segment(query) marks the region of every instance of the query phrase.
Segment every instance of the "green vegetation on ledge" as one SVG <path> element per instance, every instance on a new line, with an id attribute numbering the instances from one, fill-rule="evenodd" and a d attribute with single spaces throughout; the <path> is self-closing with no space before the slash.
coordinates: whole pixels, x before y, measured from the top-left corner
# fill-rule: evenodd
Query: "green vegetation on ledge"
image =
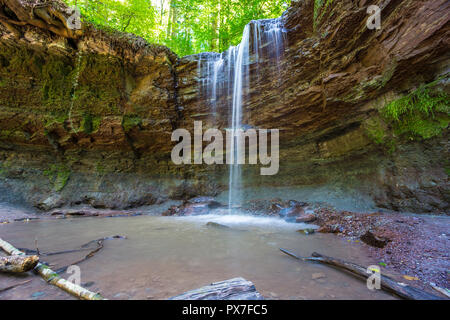
<path id="1" fill-rule="evenodd" d="M 141 126 L 142 122 L 142 120 L 139 116 L 135 115 L 126 115 L 123 117 L 122 126 L 123 128 L 126 133 L 132 130 L 133 128 Z"/>
<path id="2" fill-rule="evenodd" d="M 430 139 L 439 135 L 448 128 L 450 117 L 450 100 L 448 95 L 444 92 L 434 89 L 437 81 L 423 85 L 414 91 L 402 97 L 387 104 L 381 109 L 379 117 L 372 117 L 365 122 L 364 126 L 368 137 L 376 144 L 382 146 L 390 153 L 395 151 L 397 143 L 400 139 L 415 140 L 423 140 Z"/>
<path id="3" fill-rule="evenodd" d="M 448 127 L 450 116 L 450 101 L 449 97 L 446 93 L 438 91 L 430 91 L 435 83 L 422 86 L 413 92 L 397 100 L 391 102 L 381 110 L 382 115 L 392 126 L 396 135 L 406 137 L 411 140 L 422 139 L 429 139 L 441 134 L 442 131 Z"/>

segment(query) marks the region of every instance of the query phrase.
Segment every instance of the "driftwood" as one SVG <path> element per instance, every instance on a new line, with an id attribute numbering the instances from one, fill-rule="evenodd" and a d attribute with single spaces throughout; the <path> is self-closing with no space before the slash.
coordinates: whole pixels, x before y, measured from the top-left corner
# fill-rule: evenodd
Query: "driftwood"
<path id="1" fill-rule="evenodd" d="M 225 281 L 219 282 L 194 290 L 182 294 L 171 298 L 168 300 L 261 300 L 265 299 L 257 292 L 253 283 L 242 278 L 235 278 Z"/>
<path id="2" fill-rule="evenodd" d="M 105 300 L 99 293 L 94 293 L 62 278 L 56 273 L 47 266 L 39 262 L 34 269 L 36 272 L 50 284 L 55 286 L 73 295 L 78 298 L 85 300 Z M 0 248 L 6 252 L 11 255 L 15 255 L 24 256 L 25 254 L 17 249 L 7 242 L 0 238 Z"/>
<path id="3" fill-rule="evenodd" d="M 19 286 L 24 285 L 31 282 L 33 280 L 28 280 L 18 283 L 15 284 L 4 288 L 0 288 L 0 293 L 2 293 L 9 290 L 13 289 Z"/>
<path id="4" fill-rule="evenodd" d="M 442 300 L 442 298 L 408 285 L 399 283 L 387 276 L 381 274 L 381 289 L 391 294 L 393 294 L 401 298 L 409 300 Z M 367 268 L 358 265 L 353 263 L 315 253 L 312 254 L 312 257 L 299 257 L 293 253 L 280 248 L 282 252 L 296 259 L 305 261 L 322 263 L 350 273 L 360 278 L 367 279 L 371 274 L 367 273 Z"/>
<path id="5" fill-rule="evenodd" d="M 27 272 L 35 268 L 39 261 L 39 256 L 16 255 L 14 256 L 4 257 L 0 257 L 0 272 L 21 273 Z"/>
<path id="6" fill-rule="evenodd" d="M 37 254 L 41 256 L 52 256 L 71 253 L 82 252 L 86 251 L 91 250 L 85 257 L 68 265 L 54 271 L 59 274 L 66 271 L 70 265 L 77 265 L 93 257 L 97 253 L 104 247 L 104 241 L 108 240 L 121 239 L 127 239 L 125 236 L 115 235 L 114 236 L 106 237 L 91 241 L 81 246 L 81 249 L 66 250 L 62 251 L 55 252 L 39 253 L 38 250 L 34 250 L 26 248 L 18 248 L 19 251 L 23 251 L 26 254 Z M 96 246 L 94 249 L 88 248 L 91 244 L 95 244 Z M 42 263 L 47 265 L 49 264 L 44 262 Z"/>
<path id="7" fill-rule="evenodd" d="M 73 28 L 73 13 L 63 1 L 57 0 L 0 0 L 0 23 L 13 34 L 16 38 L 20 38 L 22 34 L 20 27 L 28 25 L 51 31 L 55 34 L 68 38 L 75 39 L 79 38 L 82 34 L 82 29 Z"/>

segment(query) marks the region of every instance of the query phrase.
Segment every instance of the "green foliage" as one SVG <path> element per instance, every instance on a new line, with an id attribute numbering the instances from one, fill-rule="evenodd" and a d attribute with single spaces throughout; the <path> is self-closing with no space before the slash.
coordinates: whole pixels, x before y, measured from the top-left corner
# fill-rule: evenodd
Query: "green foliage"
<path id="1" fill-rule="evenodd" d="M 157 0 L 65 0 L 70 5 L 76 5 L 80 10 L 85 20 L 102 27 L 125 32 L 130 32 L 142 37 L 150 42 L 169 46 L 173 50 L 180 56 L 209 51 L 223 52 L 231 45 L 237 45 L 240 41 L 245 25 L 252 20 L 279 17 L 287 7 L 290 2 L 289 0 Z"/>
<path id="2" fill-rule="evenodd" d="M 44 171 L 44 174 L 48 177 L 50 182 L 53 186 L 54 191 L 59 192 L 64 189 L 69 179 L 71 174 L 71 170 L 66 166 L 62 164 L 56 165 L 57 164 L 52 164 L 48 170 Z"/>
<path id="3" fill-rule="evenodd" d="M 93 115 L 105 115 L 117 113 L 122 102 L 122 94 L 125 90 L 123 80 L 125 76 L 123 64 L 116 58 L 98 55 L 83 55 L 79 72 L 78 85 L 74 97 L 74 110 L 81 112 L 88 112 Z"/>
<path id="4" fill-rule="evenodd" d="M 381 112 L 385 119 L 392 124 L 396 134 L 400 136 L 405 136 L 412 140 L 419 138 L 428 139 L 436 136 L 440 134 L 442 130 L 448 127 L 450 116 L 450 101 L 448 95 L 443 92 L 431 92 L 430 88 L 435 85 L 433 83 L 422 86 L 415 91 L 403 97 L 388 104 Z"/>
<path id="5" fill-rule="evenodd" d="M 101 119 L 100 117 L 94 117 L 89 113 L 85 113 L 83 116 L 81 124 L 82 131 L 87 134 L 90 134 L 97 131 L 100 125 Z"/>
<path id="6" fill-rule="evenodd" d="M 42 63 L 42 74 L 43 81 L 42 92 L 41 90 L 43 104 L 51 106 L 61 106 L 69 100 L 72 74 L 72 68 L 69 62 L 56 58 L 57 59 L 50 58 Z"/>
<path id="7" fill-rule="evenodd" d="M 328 6 L 332 4 L 333 2 L 333 0 L 314 0 L 314 28 L 321 19 L 325 13 Z M 321 14 L 319 17 L 319 13 L 321 12 Z"/>
<path id="8" fill-rule="evenodd" d="M 132 130 L 133 128 L 141 126 L 142 122 L 142 120 L 139 116 L 135 115 L 126 115 L 123 117 L 122 126 L 125 132 L 128 132 Z"/>

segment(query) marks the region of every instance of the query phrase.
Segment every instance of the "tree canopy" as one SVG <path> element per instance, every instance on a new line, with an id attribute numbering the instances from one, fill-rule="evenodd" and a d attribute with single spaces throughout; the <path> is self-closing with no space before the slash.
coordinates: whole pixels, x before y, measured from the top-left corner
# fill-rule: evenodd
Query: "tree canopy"
<path id="1" fill-rule="evenodd" d="M 288 7 L 289 0 L 66 0 L 67 4 L 78 7 L 84 19 L 99 26 L 132 33 L 142 37 L 151 42 L 166 45 L 176 52 L 179 56 L 183 56 L 208 51 L 223 52 L 231 45 L 239 44 L 245 25 L 253 20 L 279 17 Z"/>

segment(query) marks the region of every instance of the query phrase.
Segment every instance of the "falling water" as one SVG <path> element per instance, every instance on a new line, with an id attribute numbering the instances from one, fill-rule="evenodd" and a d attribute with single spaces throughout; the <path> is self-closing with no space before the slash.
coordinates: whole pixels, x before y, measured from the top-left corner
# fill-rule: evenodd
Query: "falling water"
<path id="1" fill-rule="evenodd" d="M 259 20 L 250 22 L 244 29 L 242 40 L 239 45 L 230 47 L 225 53 L 204 53 L 200 55 L 198 66 L 200 77 L 201 92 L 209 103 L 213 122 L 217 123 L 217 115 L 227 113 L 231 115 L 228 129 L 233 137 L 230 142 L 232 153 L 227 155 L 229 166 L 229 207 L 230 211 L 241 203 L 242 178 L 241 167 L 237 162 L 237 155 L 241 153 L 239 137 L 234 137 L 237 130 L 249 127 L 242 123 L 243 119 L 243 105 L 251 87 L 251 79 L 255 77 L 249 73 L 253 64 L 252 71 L 256 71 L 257 79 L 259 75 L 259 64 L 268 63 L 278 66 L 284 52 L 285 38 L 285 32 L 281 19 L 269 19 L 267 20 Z M 278 69 L 270 76 L 276 78 L 280 73 Z"/>

